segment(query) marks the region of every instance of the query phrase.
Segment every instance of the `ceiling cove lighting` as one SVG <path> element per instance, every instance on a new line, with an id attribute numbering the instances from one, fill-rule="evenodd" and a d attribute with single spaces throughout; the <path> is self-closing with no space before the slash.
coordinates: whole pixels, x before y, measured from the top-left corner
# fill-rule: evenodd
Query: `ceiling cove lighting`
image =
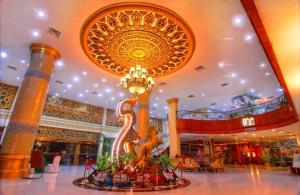
<path id="1" fill-rule="evenodd" d="M 131 67 L 129 73 L 125 75 L 125 76 L 121 78 L 121 83 L 120 83 L 123 88 L 127 88 L 128 89 L 130 93 L 137 95 L 144 93 L 146 91 L 151 89 L 154 84 L 154 82 L 151 76 L 147 76 L 147 74 L 148 74 L 146 69 L 141 67 L 140 65 L 136 65 L 136 67 Z"/>

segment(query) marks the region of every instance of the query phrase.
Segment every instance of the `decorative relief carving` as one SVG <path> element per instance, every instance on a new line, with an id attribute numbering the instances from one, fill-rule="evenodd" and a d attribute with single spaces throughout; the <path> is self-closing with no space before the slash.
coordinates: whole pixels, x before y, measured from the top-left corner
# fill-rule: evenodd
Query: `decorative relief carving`
<path id="1" fill-rule="evenodd" d="M 12 107 L 13 102 L 17 92 L 18 87 L 2 83 L 0 83 L 0 109 L 11 109 Z"/>
<path id="2" fill-rule="evenodd" d="M 41 139 L 43 140 L 60 141 L 60 140 L 66 142 L 92 142 L 96 143 L 98 140 L 100 136 L 100 134 L 98 133 L 88 132 L 71 130 L 67 129 L 58 128 L 42 126 L 39 126 L 37 132 L 36 136 L 38 140 Z"/>
<path id="3" fill-rule="evenodd" d="M 140 3 L 121 3 L 109 6 L 99 10 L 90 17 L 83 26 L 81 34 L 81 42 L 83 49 L 89 58 L 98 66 L 112 73 L 119 75 L 123 75 L 128 72 L 130 67 L 138 64 L 145 68 L 151 76 L 156 77 L 168 74 L 177 70 L 186 64 L 192 56 L 195 46 L 193 33 L 186 23 L 175 13 L 165 8 L 150 4 Z"/>
<path id="4" fill-rule="evenodd" d="M 116 114 L 116 111 L 111 109 L 107 109 L 107 116 L 105 124 L 106 126 L 121 127 L 123 126 L 123 121 L 120 120 L 120 116 L 119 118 Z"/>
<path id="5" fill-rule="evenodd" d="M 158 131 L 162 133 L 163 131 L 163 120 L 162 119 L 154 118 L 150 118 L 149 126 L 151 126 L 155 127 Z"/>
<path id="6" fill-rule="evenodd" d="M 43 111 L 43 115 L 58 118 L 66 119 L 84 122 L 92 123 L 101 124 L 102 120 L 103 109 L 98 107 L 78 102 L 71 100 L 48 95 L 47 98 Z"/>

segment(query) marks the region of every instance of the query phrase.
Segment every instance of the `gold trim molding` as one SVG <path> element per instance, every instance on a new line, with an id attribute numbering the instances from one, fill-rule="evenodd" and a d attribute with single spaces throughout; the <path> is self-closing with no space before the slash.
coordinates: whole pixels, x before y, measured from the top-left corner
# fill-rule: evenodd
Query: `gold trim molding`
<path id="1" fill-rule="evenodd" d="M 158 77 L 169 74 L 178 70 L 186 64 L 190 59 L 194 51 L 195 45 L 195 40 L 194 35 L 191 29 L 182 18 L 172 11 L 166 8 L 148 3 L 129 2 L 115 4 L 105 7 L 97 11 L 88 18 L 81 29 L 81 44 L 85 53 L 92 62 L 103 69 L 117 75 L 123 75 L 128 72 L 130 67 L 138 64 L 147 69 L 149 75 L 153 77 Z"/>
<path id="2" fill-rule="evenodd" d="M 49 55 L 53 56 L 54 59 L 59 59 L 61 55 L 60 54 L 56 49 L 46 44 L 42 43 L 33 43 L 32 45 L 31 43 L 30 49 L 32 53 L 47 53 Z"/>

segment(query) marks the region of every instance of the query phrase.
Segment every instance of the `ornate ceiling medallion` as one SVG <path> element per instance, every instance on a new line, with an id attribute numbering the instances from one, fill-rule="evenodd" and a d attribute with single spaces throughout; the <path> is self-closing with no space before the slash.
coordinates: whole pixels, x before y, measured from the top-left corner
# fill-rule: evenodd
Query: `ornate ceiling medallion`
<path id="1" fill-rule="evenodd" d="M 193 54 L 195 43 L 194 37 L 192 32 L 188 25 L 175 13 L 165 8 L 155 5 L 143 3 L 119 3 L 100 9 L 87 19 L 82 28 L 81 35 L 81 43 L 84 51 L 89 58 L 98 66 L 112 73 L 119 75 L 123 75 L 129 72 L 130 67 L 138 64 L 147 69 L 149 75 L 153 77 L 159 77 L 173 72 L 179 69 L 187 63 Z"/>

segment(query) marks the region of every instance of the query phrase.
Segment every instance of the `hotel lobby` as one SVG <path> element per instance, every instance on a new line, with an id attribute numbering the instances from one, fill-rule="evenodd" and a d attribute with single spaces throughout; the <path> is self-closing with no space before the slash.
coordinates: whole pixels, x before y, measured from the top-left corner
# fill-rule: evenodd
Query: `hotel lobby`
<path id="1" fill-rule="evenodd" d="M 135 0 L 128 1 L 116 0 L 47 0 L 2 0 L 0 6 L 0 195 L 77 194 L 183 194 L 190 195 L 201 194 L 210 195 L 260 194 L 300 195 L 300 2 L 296 0 Z"/>

